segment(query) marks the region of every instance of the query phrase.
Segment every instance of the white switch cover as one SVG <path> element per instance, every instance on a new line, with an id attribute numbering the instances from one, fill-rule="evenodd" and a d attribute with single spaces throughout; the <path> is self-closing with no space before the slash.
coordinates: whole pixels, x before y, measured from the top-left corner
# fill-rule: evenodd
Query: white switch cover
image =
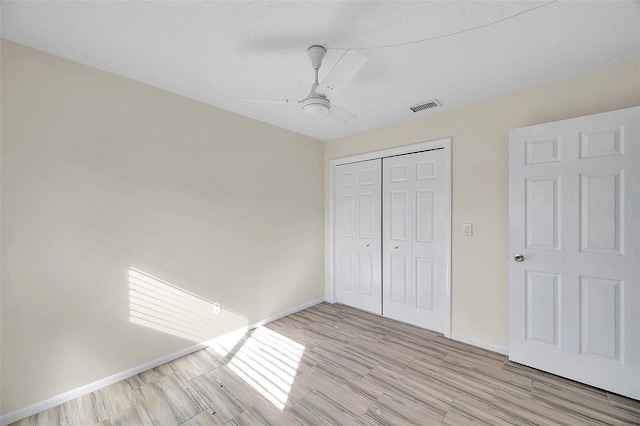
<path id="1" fill-rule="evenodd" d="M 470 223 L 465 223 L 463 228 L 464 230 L 464 236 L 472 236 L 473 234 L 472 224 Z"/>
<path id="2" fill-rule="evenodd" d="M 214 302 L 213 305 L 213 310 L 214 314 L 220 314 L 221 312 L 221 303 L 219 302 Z"/>

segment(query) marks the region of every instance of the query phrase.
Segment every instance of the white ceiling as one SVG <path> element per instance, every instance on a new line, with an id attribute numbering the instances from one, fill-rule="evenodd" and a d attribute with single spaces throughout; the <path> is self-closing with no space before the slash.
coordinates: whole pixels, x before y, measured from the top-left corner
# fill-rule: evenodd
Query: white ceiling
<path id="1" fill-rule="evenodd" d="M 47 2 L 1 1 L 1 37 L 142 82 L 322 140 L 328 140 L 428 114 L 434 110 L 414 114 L 408 107 L 437 97 L 443 104 L 442 110 L 640 58 L 640 2 L 607 1 L 545 2 L 514 1 L 426 2 L 361 1 L 307 2 L 169 2 L 159 1 L 131 2 L 121 1 Z M 366 66 L 331 101 L 360 118 L 346 125 L 330 118 L 305 116 L 298 105 L 250 103 L 239 98 L 305 98 L 314 77 L 305 49 L 319 43 L 328 49 L 320 74 L 321 79 L 348 48 L 358 49 L 368 57 Z M 431 40 L 397 47 L 366 49 L 373 46 L 404 43 L 436 37 Z M 448 35 L 481 26 L 474 30 Z"/>

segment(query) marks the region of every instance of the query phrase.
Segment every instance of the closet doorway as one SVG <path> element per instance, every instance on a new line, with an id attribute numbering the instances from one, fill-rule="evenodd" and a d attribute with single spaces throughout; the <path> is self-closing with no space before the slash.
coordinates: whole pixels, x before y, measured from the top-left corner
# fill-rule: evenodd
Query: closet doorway
<path id="1" fill-rule="evenodd" d="M 384 316 L 450 335 L 451 296 L 450 275 L 451 207 L 451 139 L 445 139 L 333 160 L 330 164 L 330 284 L 327 289 L 326 299 Z"/>

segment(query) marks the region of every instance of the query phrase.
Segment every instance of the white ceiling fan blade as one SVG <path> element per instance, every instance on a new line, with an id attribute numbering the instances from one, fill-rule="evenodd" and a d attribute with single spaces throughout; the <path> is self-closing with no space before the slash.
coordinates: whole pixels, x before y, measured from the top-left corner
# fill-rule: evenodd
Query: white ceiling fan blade
<path id="1" fill-rule="evenodd" d="M 345 53 L 325 77 L 319 85 L 315 92 L 323 94 L 328 96 L 340 90 L 362 67 L 367 62 L 367 57 L 363 54 L 355 50 L 347 50 Z"/>
<path id="2" fill-rule="evenodd" d="M 300 102 L 299 100 L 291 99 L 273 99 L 251 98 L 238 98 L 241 100 L 253 103 L 274 104 L 278 103 L 283 104 L 299 104 Z"/>
<path id="3" fill-rule="evenodd" d="M 357 117 L 343 109 L 332 104 L 330 111 L 325 115 L 340 122 L 347 123 L 356 119 Z"/>

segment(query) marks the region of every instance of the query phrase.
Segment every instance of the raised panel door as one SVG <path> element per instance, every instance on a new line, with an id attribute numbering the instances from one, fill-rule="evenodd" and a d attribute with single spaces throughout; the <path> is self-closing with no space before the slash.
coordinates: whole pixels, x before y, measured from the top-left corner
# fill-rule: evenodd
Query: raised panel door
<path id="1" fill-rule="evenodd" d="M 381 277 L 381 159 L 336 166 L 335 206 L 335 256 L 336 298 L 338 302 L 378 314 L 382 314 Z"/>
<path id="2" fill-rule="evenodd" d="M 509 343 L 509 356 L 511 360 L 640 400 L 640 107 L 627 109 L 513 130 L 510 135 L 510 194 Z"/>
<path id="3" fill-rule="evenodd" d="M 445 152 L 443 148 L 388 158 L 383 159 L 383 310 L 385 316 L 440 332 L 444 331 L 448 299 L 446 284 L 445 201 L 445 187 L 444 170 Z"/>

